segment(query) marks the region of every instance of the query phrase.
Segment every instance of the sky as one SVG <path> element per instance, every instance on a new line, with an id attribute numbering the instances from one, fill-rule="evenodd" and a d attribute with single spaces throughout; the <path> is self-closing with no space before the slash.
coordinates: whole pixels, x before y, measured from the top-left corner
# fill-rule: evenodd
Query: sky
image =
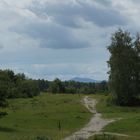
<path id="1" fill-rule="evenodd" d="M 107 80 L 108 78 L 107 72 L 109 71 L 107 63 L 110 56 L 107 47 L 110 43 L 111 35 L 119 28 L 121 28 L 130 31 L 133 35 L 140 31 L 140 1 L 138 0 L 67 0 L 0 0 L 0 69 L 9 69 L 13 70 L 17 73 L 25 73 L 28 77 L 52 80 L 57 77 L 64 81 L 76 77 L 84 77 L 99 80 Z"/>

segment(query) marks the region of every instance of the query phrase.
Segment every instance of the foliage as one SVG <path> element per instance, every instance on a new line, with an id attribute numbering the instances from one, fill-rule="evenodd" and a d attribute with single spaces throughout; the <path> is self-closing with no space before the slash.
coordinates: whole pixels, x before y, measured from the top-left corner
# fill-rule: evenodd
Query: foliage
<path id="1" fill-rule="evenodd" d="M 108 90 L 108 83 L 105 81 L 104 81 L 100 83 L 86 83 L 71 81 L 61 81 L 61 80 L 57 78 L 53 81 L 49 81 L 42 79 L 35 80 L 27 78 L 24 74 L 20 73 L 16 74 L 12 71 L 10 70 L 0 70 L 0 106 L 4 106 L 3 107 L 7 105 L 7 103 L 6 99 L 9 98 L 24 98 L 36 96 L 40 94 L 40 92 L 45 92 L 43 91 L 54 93 L 64 93 L 71 94 L 69 93 L 75 94 L 79 93 L 84 94 L 93 94 L 96 92 L 107 92 Z"/>
<path id="2" fill-rule="evenodd" d="M 26 78 L 24 74 L 14 74 L 14 72 L 10 70 L 0 70 L 0 106 L 6 107 L 7 103 L 6 99 L 9 98 L 14 98 L 27 97 L 31 97 L 35 96 L 39 94 L 39 89 L 37 81 Z"/>
<path id="3" fill-rule="evenodd" d="M 64 93 L 65 91 L 65 89 L 61 81 L 61 79 L 60 81 L 57 77 L 52 83 L 51 81 L 50 87 L 49 87 L 51 92 L 54 93 Z"/>
<path id="4" fill-rule="evenodd" d="M 43 90 L 40 91 L 45 91 L 53 93 L 59 93 L 74 94 L 93 94 L 97 92 L 106 92 L 104 93 L 108 92 L 108 83 L 105 81 L 100 82 L 102 83 L 86 83 L 71 81 L 61 81 L 60 79 L 56 78 L 55 80 L 50 82 L 46 81 L 41 85 L 41 81 L 40 84 L 41 88 L 42 86 L 44 87 Z M 44 86 L 43 85 L 46 85 Z"/>
<path id="5" fill-rule="evenodd" d="M 37 80 L 38 84 L 39 90 L 43 92 L 47 91 L 49 87 L 49 81 L 43 79 L 39 79 Z"/>
<path id="6" fill-rule="evenodd" d="M 138 100 L 137 100 L 139 95 L 140 95 L 140 56 L 138 50 L 140 49 L 137 49 L 140 44 L 140 39 L 138 38 L 137 38 L 134 43 L 133 40 L 129 32 L 120 30 L 119 28 L 119 30 L 112 35 L 112 40 L 111 44 L 108 48 L 108 49 L 111 54 L 110 60 L 108 62 L 110 69 L 109 83 L 111 91 L 112 92 L 117 104 L 122 105 L 130 105 L 139 104 Z"/>
<path id="7" fill-rule="evenodd" d="M 33 80 L 25 80 L 21 82 L 20 85 L 19 90 L 22 94 L 22 97 L 30 97 L 37 96 L 39 94 L 39 90 L 37 82 Z"/>

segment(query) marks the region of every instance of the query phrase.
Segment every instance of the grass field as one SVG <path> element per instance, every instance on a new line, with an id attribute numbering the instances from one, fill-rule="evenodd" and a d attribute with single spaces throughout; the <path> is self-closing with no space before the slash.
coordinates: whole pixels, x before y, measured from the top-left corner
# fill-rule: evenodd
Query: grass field
<path id="1" fill-rule="evenodd" d="M 64 137 L 69 135 L 73 132 L 84 126 L 90 119 L 92 114 L 89 113 L 85 107 L 81 104 L 81 100 L 84 95 L 77 95 L 67 94 L 69 95 L 59 94 L 54 95 L 52 94 L 41 94 L 40 96 L 32 98 L 26 99 L 15 99 L 9 100 L 9 107 L 2 109 L 1 107 L 0 111 L 7 111 L 8 115 L 0 118 L 0 140 L 42 140 L 36 137 L 45 137 L 52 138 L 52 140 L 59 140 Z M 96 107 L 98 112 L 102 113 L 104 118 L 121 118 L 121 119 L 107 126 L 102 130 L 105 132 L 110 132 L 130 135 L 131 137 L 117 137 L 117 140 L 140 140 L 140 107 L 122 107 L 111 105 L 107 102 L 108 97 L 103 95 L 94 95 L 90 97 L 96 98 L 99 102 Z M 106 140 L 101 136 L 99 136 L 99 140 Z M 106 137 L 107 140 L 115 140 L 115 137 L 109 139 Z M 93 140 L 93 137 L 89 140 Z"/>
<path id="2" fill-rule="evenodd" d="M 103 95 L 99 96 L 100 95 L 94 95 L 93 97 L 98 99 L 99 101 L 98 105 L 97 103 L 97 108 L 98 112 L 102 113 L 104 118 L 121 118 L 121 119 L 113 123 L 112 123 L 105 127 L 103 131 L 106 132 L 112 132 L 116 133 L 125 134 L 132 136 L 133 137 L 118 137 L 118 140 L 140 140 L 140 107 L 121 107 L 113 105 L 108 104 L 107 100 L 108 98 L 108 97 Z M 90 140 L 91 140 L 94 138 L 90 138 Z"/>
<path id="3" fill-rule="evenodd" d="M 70 95 L 62 95 L 42 94 L 40 96 L 28 99 L 15 99 L 9 100 L 9 107 L 5 109 L 0 109 L 2 111 L 7 111 L 8 115 L 2 118 L 0 118 L 0 140 L 36 140 L 38 135 L 39 136 L 43 137 L 42 136 L 51 138 L 54 140 L 60 140 L 62 137 L 70 135 L 73 132 L 80 128 L 86 123 L 87 123 L 91 116 L 91 115 L 84 106 L 80 102 L 83 96 L 68 94 Z"/>

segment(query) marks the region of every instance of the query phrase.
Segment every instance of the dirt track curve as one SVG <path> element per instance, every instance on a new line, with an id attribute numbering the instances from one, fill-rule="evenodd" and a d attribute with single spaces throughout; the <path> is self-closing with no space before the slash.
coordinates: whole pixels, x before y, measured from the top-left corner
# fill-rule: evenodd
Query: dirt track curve
<path id="1" fill-rule="evenodd" d="M 88 124 L 87 124 L 82 128 L 78 131 L 73 133 L 72 135 L 65 138 L 62 140 L 76 140 L 81 138 L 83 139 L 87 139 L 95 134 L 100 133 L 103 128 L 110 123 L 116 121 L 114 120 L 104 119 L 101 117 L 101 113 L 99 113 L 97 112 L 95 107 L 97 103 L 97 100 L 95 99 L 89 98 L 91 97 L 86 96 L 83 100 L 83 102 L 85 106 L 93 115 L 93 116 L 89 122 Z"/>

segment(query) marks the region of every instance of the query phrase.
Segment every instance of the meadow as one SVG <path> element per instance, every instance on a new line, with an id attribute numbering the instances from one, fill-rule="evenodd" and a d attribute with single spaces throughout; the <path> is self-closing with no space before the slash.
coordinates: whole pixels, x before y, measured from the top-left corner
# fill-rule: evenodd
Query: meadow
<path id="1" fill-rule="evenodd" d="M 8 108 L 0 108 L 0 111 L 9 113 L 7 115 L 0 118 L 0 140 L 45 140 L 46 137 L 52 140 L 59 140 L 69 135 L 83 127 L 90 119 L 92 115 L 83 105 L 81 101 L 85 95 L 71 94 L 50 94 L 44 93 L 39 96 L 31 98 L 10 99 Z M 140 140 L 140 107 L 122 107 L 113 105 L 108 102 L 108 96 L 98 94 L 96 95 L 89 95 L 89 96 L 98 100 L 98 104 L 96 106 L 98 112 L 102 113 L 104 118 L 112 118 L 116 119 L 121 118 L 115 122 L 108 125 L 103 129 L 103 132 L 109 132 L 129 135 L 131 137 L 111 136 L 105 135 L 107 136 L 102 135 L 90 138 L 89 140 L 118 140 Z"/>
<path id="2" fill-rule="evenodd" d="M 61 138 L 69 135 L 83 126 L 88 122 L 91 116 L 91 115 L 83 105 L 82 106 L 81 100 L 83 97 L 83 95 L 75 95 L 67 94 L 69 95 L 59 94 L 45 94 L 45 93 L 33 98 L 23 99 L 10 99 L 9 101 L 9 105 L 8 107 L 3 109 L 3 108 L 0 109 L 1 111 L 5 111 L 9 114 L 5 116 L 0 118 L 0 140 L 39 140 L 44 137 L 49 138 L 55 140 L 60 140 Z"/>
<path id="3" fill-rule="evenodd" d="M 115 140 L 115 137 L 118 140 L 140 140 L 140 107 L 123 107 L 114 105 L 108 102 L 108 96 L 100 95 L 95 95 L 91 97 L 98 99 L 97 100 L 99 101 L 96 107 L 98 112 L 102 113 L 102 114 L 104 118 L 107 118 L 120 119 L 115 122 L 108 125 L 103 129 L 103 132 L 109 132 L 123 134 L 129 135 L 131 137 L 117 136 L 112 138 L 114 140 Z M 109 140 L 107 135 L 106 138 L 102 138 L 105 136 L 99 136 L 98 140 L 99 139 L 104 140 Z M 88 140 L 91 140 L 98 139 L 93 137 Z M 111 140 L 111 138 L 110 136 L 110 140 Z"/>

